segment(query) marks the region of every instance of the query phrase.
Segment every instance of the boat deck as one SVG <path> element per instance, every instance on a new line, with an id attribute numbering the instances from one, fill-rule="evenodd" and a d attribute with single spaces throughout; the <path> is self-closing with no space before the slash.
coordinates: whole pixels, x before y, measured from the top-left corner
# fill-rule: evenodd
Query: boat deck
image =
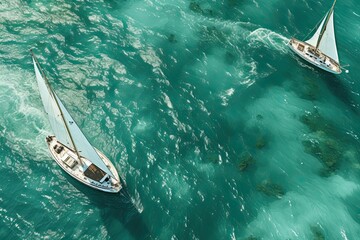
<path id="1" fill-rule="evenodd" d="M 110 161 L 101 152 L 96 149 L 97 152 L 106 165 L 117 179 L 111 177 L 93 164 L 87 159 L 81 157 L 81 163 L 75 152 L 71 149 L 59 142 L 57 140 L 54 136 L 50 136 L 46 139 L 50 151 L 54 159 L 61 168 L 71 176 L 83 183 L 91 187 L 102 191 L 114 193 L 119 192 L 122 187 L 119 180 L 119 177 L 115 168 Z"/>
<path id="2" fill-rule="evenodd" d="M 334 60 L 320 51 L 319 50 L 315 50 L 315 47 L 305 42 L 292 38 L 289 43 L 290 48 L 298 55 L 305 60 L 310 63 L 322 69 L 335 74 L 339 74 L 341 73 L 341 69 L 339 64 Z"/>

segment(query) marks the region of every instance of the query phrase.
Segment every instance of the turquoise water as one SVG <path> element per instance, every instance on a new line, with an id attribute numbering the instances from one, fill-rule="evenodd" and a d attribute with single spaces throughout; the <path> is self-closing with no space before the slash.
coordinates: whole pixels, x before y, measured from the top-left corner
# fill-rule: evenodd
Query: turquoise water
<path id="1" fill-rule="evenodd" d="M 331 1 L 244 1 L 136 0 L 70 1 L 4 0 L 0 4 L 0 239 L 357 239 L 360 235 L 360 124 L 360 82 L 358 78 L 360 46 L 360 2 L 353 0 L 338 0 L 335 10 L 336 32 L 340 62 L 351 72 L 335 76 L 309 66 L 295 56 L 285 44 L 292 35 L 304 39 L 331 6 Z M 102 194 L 73 181 L 52 161 L 44 140 L 51 130 L 40 100 L 29 50 L 34 50 L 53 87 L 92 143 L 110 158 L 128 185 L 119 195 Z"/>

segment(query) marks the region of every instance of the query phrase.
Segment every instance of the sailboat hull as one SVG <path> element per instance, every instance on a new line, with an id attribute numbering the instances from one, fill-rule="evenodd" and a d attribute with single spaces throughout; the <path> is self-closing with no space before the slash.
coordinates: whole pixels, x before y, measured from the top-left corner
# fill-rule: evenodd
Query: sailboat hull
<path id="1" fill-rule="evenodd" d="M 53 158 L 60 167 L 68 174 L 80 182 L 92 188 L 105 192 L 112 193 L 116 193 L 120 191 L 122 187 L 119 178 L 118 174 L 115 168 L 111 162 L 103 153 L 96 149 L 97 152 L 109 169 L 117 179 L 113 178 L 106 174 L 104 176 L 100 175 L 100 179 L 93 179 L 97 177 L 90 178 L 89 174 L 86 175 L 87 170 L 91 164 L 91 162 L 85 158 L 81 158 L 82 164 L 80 162 L 75 152 L 67 147 L 63 144 L 57 141 L 56 137 L 52 136 L 48 136 L 46 140 L 50 152 Z"/>
<path id="2" fill-rule="evenodd" d="M 335 74 L 339 74 L 342 72 L 339 64 L 333 59 L 318 50 L 315 50 L 315 47 L 307 43 L 294 38 L 292 38 L 289 43 L 289 45 L 290 49 L 303 59 L 309 63 L 328 72 Z"/>

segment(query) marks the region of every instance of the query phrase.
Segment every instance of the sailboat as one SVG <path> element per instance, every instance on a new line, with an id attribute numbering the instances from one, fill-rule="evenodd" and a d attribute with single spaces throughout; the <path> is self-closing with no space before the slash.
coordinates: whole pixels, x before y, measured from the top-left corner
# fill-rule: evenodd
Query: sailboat
<path id="1" fill-rule="evenodd" d="M 120 191 L 122 187 L 118 173 L 111 161 L 100 151 L 92 146 L 69 113 L 57 95 L 51 87 L 47 78 L 42 70 L 40 65 L 37 59 L 30 49 L 32 57 L 37 83 L 44 108 L 48 116 L 49 121 L 54 134 L 46 137 L 46 142 L 51 155 L 58 165 L 68 174 L 80 182 L 88 186 L 101 191 L 112 193 L 116 193 Z"/>
<path id="2" fill-rule="evenodd" d="M 334 27 L 334 21 L 333 19 L 336 0 L 335 0 L 331 8 L 325 16 L 321 22 L 314 35 L 309 39 L 303 42 L 295 38 L 292 38 L 289 43 L 290 49 L 302 58 L 308 62 L 324 70 L 334 74 L 340 74 L 342 71 L 340 66 L 335 38 Z"/>

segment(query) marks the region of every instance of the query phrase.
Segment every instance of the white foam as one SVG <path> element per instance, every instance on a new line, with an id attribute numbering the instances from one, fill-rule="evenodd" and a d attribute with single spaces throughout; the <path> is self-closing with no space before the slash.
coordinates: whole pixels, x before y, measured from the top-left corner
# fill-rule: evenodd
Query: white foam
<path id="1" fill-rule="evenodd" d="M 163 99 L 169 109 L 173 109 L 173 105 L 170 99 L 166 93 L 163 93 Z"/>
<path id="2" fill-rule="evenodd" d="M 135 193 L 133 198 L 132 196 L 131 199 L 135 207 L 138 211 L 139 213 L 143 213 L 142 212 L 144 209 L 143 204 L 142 204 L 139 192 L 135 189 Z"/>
<path id="3" fill-rule="evenodd" d="M 0 119 L 0 125 L 4 126 L 4 136 L 8 141 L 10 147 L 17 149 L 20 153 L 24 151 L 29 155 L 33 155 L 35 159 L 48 158 L 48 154 L 46 152 L 46 146 L 44 142 L 45 137 L 49 129 L 49 125 L 45 113 L 40 109 L 43 109 L 41 103 L 37 88 L 35 77 L 31 72 L 23 71 L 22 69 L 14 68 L 10 69 L 0 65 L 0 70 L 2 73 L 0 77 L 0 108 L 2 113 Z"/>
<path id="4" fill-rule="evenodd" d="M 228 102 L 231 96 L 234 94 L 235 90 L 234 88 L 229 88 L 231 89 L 228 89 L 224 91 L 222 92 L 224 93 L 220 93 L 220 97 L 222 100 L 222 104 L 223 106 L 227 106 L 228 104 Z"/>
<path id="5" fill-rule="evenodd" d="M 249 33 L 247 39 L 250 43 L 251 48 L 252 47 L 257 47 L 260 45 L 257 43 L 261 43 L 264 45 L 268 48 L 279 51 L 283 53 L 288 53 L 289 49 L 287 45 L 289 41 L 289 39 L 275 32 L 265 28 L 259 28 Z"/>

